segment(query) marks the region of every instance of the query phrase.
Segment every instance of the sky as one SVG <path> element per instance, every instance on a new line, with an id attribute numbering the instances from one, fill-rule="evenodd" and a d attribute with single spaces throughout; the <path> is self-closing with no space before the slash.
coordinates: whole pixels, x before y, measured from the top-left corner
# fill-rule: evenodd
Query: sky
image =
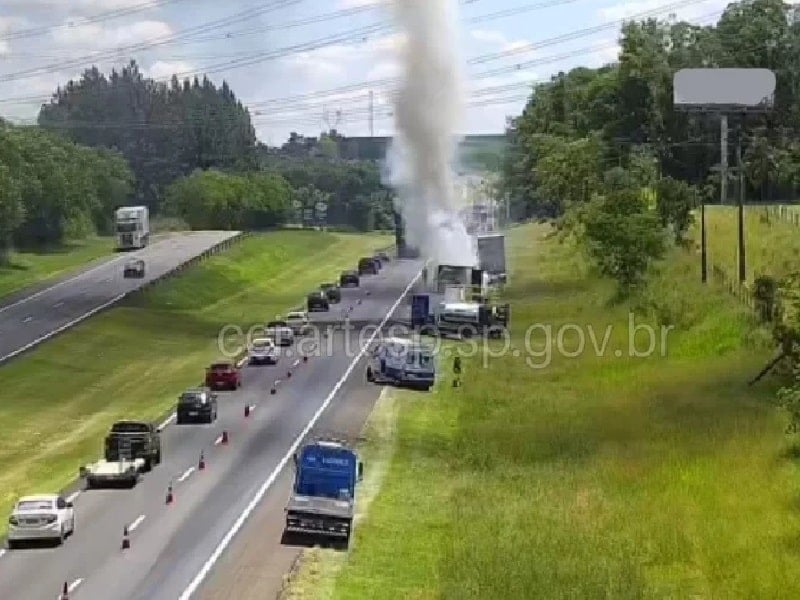
<path id="1" fill-rule="evenodd" d="M 311 136 L 333 127 L 345 136 L 393 135 L 392 92 L 401 73 L 399 58 L 403 42 L 382 0 L 0 0 L 0 116 L 17 123 L 34 123 L 40 106 L 55 89 L 94 65 L 106 73 L 135 59 L 145 74 L 159 80 L 206 74 L 217 84 L 225 80 L 250 111 L 260 141 L 280 146 L 292 131 Z M 463 115 L 459 134 L 503 133 L 506 118 L 520 113 L 534 83 L 579 65 L 595 67 L 616 59 L 621 20 L 640 16 L 675 17 L 697 23 L 713 24 L 729 0 L 452 0 L 457 3 L 459 65 L 464 83 Z"/>

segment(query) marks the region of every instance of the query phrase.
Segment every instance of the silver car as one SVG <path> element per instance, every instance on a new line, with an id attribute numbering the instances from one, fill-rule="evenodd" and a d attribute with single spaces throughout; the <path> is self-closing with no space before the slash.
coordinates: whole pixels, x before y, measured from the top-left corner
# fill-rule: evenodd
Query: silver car
<path id="1" fill-rule="evenodd" d="M 16 504 L 9 519 L 7 542 L 10 549 L 16 547 L 21 541 L 52 540 L 61 544 L 68 535 L 74 533 L 75 525 L 74 506 L 58 494 L 43 494 L 23 497 Z"/>

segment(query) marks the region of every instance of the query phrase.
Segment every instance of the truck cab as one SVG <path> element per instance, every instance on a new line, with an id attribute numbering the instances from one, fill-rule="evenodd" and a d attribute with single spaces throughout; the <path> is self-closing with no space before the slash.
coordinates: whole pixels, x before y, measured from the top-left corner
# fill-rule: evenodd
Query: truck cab
<path id="1" fill-rule="evenodd" d="M 286 532 L 307 534 L 342 539 L 349 542 L 354 514 L 356 484 L 362 478 L 363 466 L 355 452 L 345 441 L 323 438 L 307 444 L 295 456 L 295 477 L 292 494 L 286 507 Z"/>
<path id="2" fill-rule="evenodd" d="M 127 206 L 117 209 L 115 216 L 115 231 L 117 239 L 117 248 L 122 251 L 127 250 L 144 248 L 148 245 L 150 232 L 149 227 L 149 209 L 145 206 Z"/>

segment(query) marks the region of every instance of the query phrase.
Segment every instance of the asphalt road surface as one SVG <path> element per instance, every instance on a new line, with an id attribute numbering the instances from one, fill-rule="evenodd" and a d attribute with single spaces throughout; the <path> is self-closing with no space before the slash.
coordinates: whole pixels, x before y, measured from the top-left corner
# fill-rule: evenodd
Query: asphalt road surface
<path id="1" fill-rule="evenodd" d="M 214 231 L 203 231 L 183 234 L 155 242 L 141 250 L 125 253 L 36 292 L 0 306 L 0 363 L 29 349 L 113 302 L 123 294 L 139 288 L 145 283 L 162 275 L 228 238 L 235 236 L 238 232 Z M 134 257 L 146 260 L 146 273 L 144 279 L 123 279 L 123 264 Z"/>
<path id="2" fill-rule="evenodd" d="M 61 547 L 34 547 L 4 552 L 0 558 L 0 598 L 55 600 L 65 582 L 70 586 L 70 600 L 186 600 L 201 588 L 208 575 L 213 575 L 214 560 L 224 556 L 235 532 L 288 469 L 283 469 L 302 435 L 325 412 L 346 402 L 353 386 L 363 385 L 363 362 L 354 361 L 366 336 L 350 335 L 349 343 L 340 331 L 323 339 L 306 363 L 298 357 L 296 349 L 282 357 L 277 365 L 249 366 L 243 370 L 243 387 L 236 392 L 220 392 L 218 421 L 210 425 L 168 425 L 162 434 L 163 463 L 146 475 L 134 490 L 88 490 L 75 497 L 76 533 Z M 387 266 L 379 275 L 364 278 L 360 289 L 343 290 L 342 303 L 325 316 L 332 321 L 341 319 L 342 311 L 352 306 L 352 318 L 379 323 L 398 302 L 422 266 L 416 261 L 396 261 Z M 121 550 L 123 526 L 130 526 L 131 549 Z M 166 504 L 168 485 L 173 484 L 174 503 Z M 206 470 L 197 469 L 201 450 L 206 462 Z M 223 431 L 228 433 L 229 444 L 219 443 Z M 244 405 L 253 407 L 249 416 L 244 418 Z"/>

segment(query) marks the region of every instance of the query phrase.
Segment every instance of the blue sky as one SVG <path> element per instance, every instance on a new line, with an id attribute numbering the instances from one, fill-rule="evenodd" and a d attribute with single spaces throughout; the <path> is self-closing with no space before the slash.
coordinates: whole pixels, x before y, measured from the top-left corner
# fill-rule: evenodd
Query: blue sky
<path id="1" fill-rule="evenodd" d="M 333 125 L 346 135 L 369 135 L 369 91 L 373 91 L 375 135 L 391 135 L 394 130 L 390 94 L 400 73 L 398 56 L 404 39 L 394 29 L 383 0 L 4 0 L 0 1 L 0 114 L 17 122 L 29 122 L 56 85 L 76 76 L 93 63 L 106 71 L 134 57 L 148 75 L 164 79 L 174 72 L 189 75 L 207 72 L 216 83 L 225 79 L 251 110 L 260 140 L 279 145 L 292 130 L 312 136 Z M 665 18 L 671 13 L 696 22 L 713 23 L 727 0 L 469 0 L 459 0 L 457 27 L 461 67 L 465 86 L 463 133 L 502 132 L 506 117 L 520 112 L 532 82 L 578 65 L 597 66 L 615 58 L 619 20 L 645 12 Z M 510 16 L 497 15 L 505 11 L 516 11 Z"/>

